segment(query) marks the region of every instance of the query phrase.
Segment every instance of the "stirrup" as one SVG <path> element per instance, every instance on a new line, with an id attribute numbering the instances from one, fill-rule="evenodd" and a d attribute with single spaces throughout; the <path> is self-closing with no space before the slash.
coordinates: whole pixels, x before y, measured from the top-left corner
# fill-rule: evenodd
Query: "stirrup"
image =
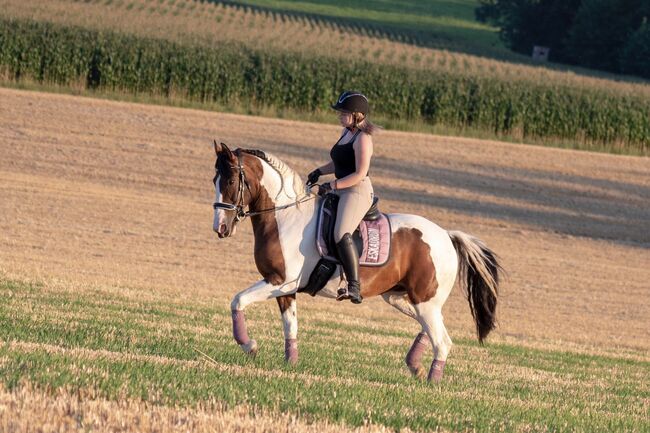
<path id="1" fill-rule="evenodd" d="M 338 301 L 347 300 L 351 300 L 351 302 L 355 304 L 359 304 L 361 303 L 363 298 L 360 293 L 360 289 L 359 292 L 358 297 L 353 297 L 350 293 L 350 292 L 347 286 L 343 288 L 339 288 L 337 292 L 337 296 L 336 300 Z"/>
<path id="2" fill-rule="evenodd" d="M 348 299 L 350 299 L 353 304 L 361 304 L 362 302 L 363 297 L 361 295 L 361 291 L 359 286 L 358 290 L 357 297 L 353 297 L 350 293 L 349 289 L 347 290 L 348 294 Z"/>
<path id="3" fill-rule="evenodd" d="M 341 272 L 339 282 L 339 286 L 337 290 L 337 295 L 336 300 L 339 301 L 350 299 L 349 293 L 348 290 L 348 282 L 342 270 Z"/>

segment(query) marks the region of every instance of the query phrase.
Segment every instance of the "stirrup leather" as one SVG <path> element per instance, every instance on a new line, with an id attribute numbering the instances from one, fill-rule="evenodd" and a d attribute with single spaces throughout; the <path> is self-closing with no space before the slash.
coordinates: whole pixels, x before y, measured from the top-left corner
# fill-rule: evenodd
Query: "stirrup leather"
<path id="1" fill-rule="evenodd" d="M 339 301 L 350 299 L 350 298 L 348 290 L 348 283 L 344 273 L 342 269 L 341 270 L 340 279 L 339 283 L 339 287 L 338 287 L 336 300 Z"/>

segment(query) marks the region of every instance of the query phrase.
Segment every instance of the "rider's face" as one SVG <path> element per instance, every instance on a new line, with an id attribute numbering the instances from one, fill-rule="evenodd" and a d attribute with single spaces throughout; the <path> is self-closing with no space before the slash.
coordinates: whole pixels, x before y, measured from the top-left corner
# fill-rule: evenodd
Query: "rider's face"
<path id="1" fill-rule="evenodd" d="M 339 111 L 338 114 L 340 124 L 344 127 L 348 127 L 352 126 L 353 122 L 353 117 L 351 113 L 350 113 Z"/>

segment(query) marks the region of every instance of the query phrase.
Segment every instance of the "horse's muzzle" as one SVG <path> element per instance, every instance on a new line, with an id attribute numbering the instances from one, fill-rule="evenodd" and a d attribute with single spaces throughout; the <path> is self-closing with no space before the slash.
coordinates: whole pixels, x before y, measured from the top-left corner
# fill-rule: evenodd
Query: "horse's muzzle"
<path id="1" fill-rule="evenodd" d="M 223 238 L 229 236 L 229 231 L 227 228 L 227 224 L 223 223 L 218 225 L 213 226 L 213 230 L 216 232 L 219 237 L 219 238 Z"/>

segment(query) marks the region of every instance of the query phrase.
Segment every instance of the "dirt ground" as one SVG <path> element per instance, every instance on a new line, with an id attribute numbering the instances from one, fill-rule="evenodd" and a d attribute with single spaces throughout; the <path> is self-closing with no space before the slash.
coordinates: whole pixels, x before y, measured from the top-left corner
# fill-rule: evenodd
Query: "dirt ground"
<path id="1" fill-rule="evenodd" d="M 304 174 L 325 161 L 331 144 L 338 138 L 338 128 L 334 126 L 5 89 L 0 89 L 0 276 L 39 280 L 80 290 L 97 286 L 213 301 L 227 307 L 233 295 L 258 279 L 252 257 L 252 233 L 248 221 L 233 238 L 220 241 L 212 231 L 212 216 L 214 155 L 211 144 L 213 137 L 235 147 L 257 148 L 271 152 Z M 382 211 L 420 214 L 448 229 L 458 229 L 482 238 L 498 253 L 507 272 L 498 306 L 499 327 L 490 340 L 647 357 L 650 347 L 650 159 L 599 154 L 461 138 L 385 131 L 376 137 L 371 173 Z M 311 316 L 330 310 L 372 318 L 391 314 L 399 326 L 417 329 L 415 324 L 375 298 L 356 306 L 300 296 L 298 307 Z M 460 290 L 455 289 L 445 307 L 445 320 L 452 337 L 471 337 L 474 331 L 468 306 Z"/>

